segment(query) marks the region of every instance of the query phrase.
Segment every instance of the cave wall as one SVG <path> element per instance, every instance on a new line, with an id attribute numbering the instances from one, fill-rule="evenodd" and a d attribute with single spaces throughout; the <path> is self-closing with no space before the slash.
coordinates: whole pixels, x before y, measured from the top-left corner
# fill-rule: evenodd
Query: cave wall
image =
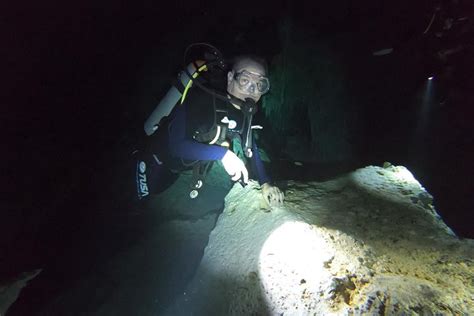
<path id="1" fill-rule="evenodd" d="M 333 42 L 307 29 L 292 22 L 289 17 L 281 21 L 279 28 L 281 51 L 271 60 L 270 77 L 272 88 L 270 92 L 263 100 L 263 108 L 266 118 L 270 121 L 273 133 L 279 135 L 286 135 L 281 140 L 285 155 L 294 159 L 313 162 L 338 162 L 352 159 L 354 155 L 353 146 L 349 139 L 357 118 L 351 106 L 341 53 L 333 47 Z"/>

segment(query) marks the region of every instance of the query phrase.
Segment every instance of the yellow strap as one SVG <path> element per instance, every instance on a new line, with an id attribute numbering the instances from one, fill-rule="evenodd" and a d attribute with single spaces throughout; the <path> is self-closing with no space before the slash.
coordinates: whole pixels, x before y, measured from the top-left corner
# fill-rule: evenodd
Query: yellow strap
<path id="1" fill-rule="evenodd" d="M 192 80 L 190 80 L 186 86 L 182 96 L 180 104 L 184 104 L 183 103 L 187 95 L 187 93 L 189 89 L 192 85 Z M 200 72 L 205 71 L 207 71 L 207 66 L 208 65 L 204 64 L 192 75 L 193 79 L 197 78 L 198 77 Z"/>

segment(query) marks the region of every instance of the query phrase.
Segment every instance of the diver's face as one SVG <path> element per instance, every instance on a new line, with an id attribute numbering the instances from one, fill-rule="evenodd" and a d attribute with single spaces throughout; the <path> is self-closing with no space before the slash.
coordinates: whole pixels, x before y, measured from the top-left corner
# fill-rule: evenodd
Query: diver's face
<path id="1" fill-rule="evenodd" d="M 227 77 L 228 81 L 227 88 L 228 93 L 242 100 L 249 98 L 253 99 L 257 103 L 263 94 L 268 91 L 269 83 L 265 75 L 265 69 L 258 63 L 249 60 L 238 64 L 236 68 L 229 72 Z"/>

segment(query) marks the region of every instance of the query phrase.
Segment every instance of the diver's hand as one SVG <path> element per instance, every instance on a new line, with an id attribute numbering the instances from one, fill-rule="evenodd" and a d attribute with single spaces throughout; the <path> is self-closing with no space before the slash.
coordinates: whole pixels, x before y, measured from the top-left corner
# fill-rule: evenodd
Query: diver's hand
<path id="1" fill-rule="evenodd" d="M 265 200 L 270 206 L 277 206 L 282 204 L 284 199 L 284 195 L 283 193 L 278 187 L 270 185 L 269 183 L 266 183 L 262 185 L 262 193 Z"/>
<path id="2" fill-rule="evenodd" d="M 237 181 L 242 178 L 243 182 L 247 184 L 249 178 L 247 169 L 243 161 L 231 151 L 227 150 L 226 154 L 224 156 L 221 161 L 227 173 L 231 176 L 233 181 Z"/>

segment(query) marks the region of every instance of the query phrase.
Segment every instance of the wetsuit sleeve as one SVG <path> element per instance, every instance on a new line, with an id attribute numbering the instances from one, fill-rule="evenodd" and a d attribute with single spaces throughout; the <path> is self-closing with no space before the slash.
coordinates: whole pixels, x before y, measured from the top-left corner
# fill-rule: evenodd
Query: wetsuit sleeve
<path id="1" fill-rule="evenodd" d="M 170 152 L 172 156 L 189 160 L 221 160 L 224 156 L 227 150 L 226 148 L 220 146 L 204 144 L 198 142 L 186 136 L 186 107 L 179 104 L 174 117 L 170 124 L 169 135 L 169 140 Z"/>
<path id="2" fill-rule="evenodd" d="M 253 156 L 250 160 L 250 162 L 252 170 L 257 176 L 259 184 L 262 185 L 271 181 L 270 177 L 268 175 L 265 170 L 265 168 L 261 159 L 258 148 L 256 144 L 255 139 L 252 143 Z"/>

